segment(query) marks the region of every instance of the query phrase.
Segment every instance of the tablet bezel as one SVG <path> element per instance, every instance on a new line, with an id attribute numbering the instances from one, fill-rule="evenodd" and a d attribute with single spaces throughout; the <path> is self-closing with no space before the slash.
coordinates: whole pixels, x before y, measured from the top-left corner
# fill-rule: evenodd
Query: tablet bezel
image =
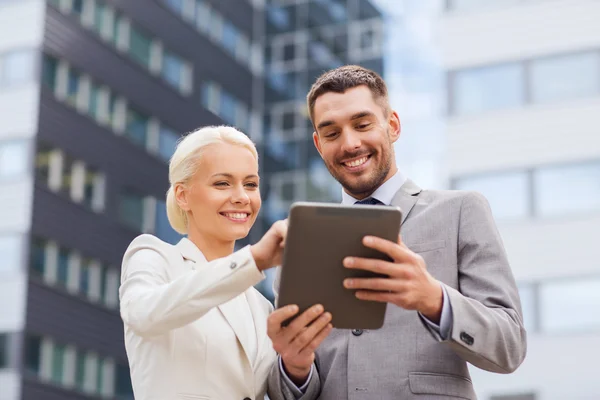
<path id="1" fill-rule="evenodd" d="M 278 307 L 296 303 L 300 309 L 300 313 L 315 304 L 322 304 L 326 311 L 332 312 L 332 326 L 341 329 L 377 329 L 383 326 L 387 303 L 360 300 L 354 295 L 355 291 L 343 287 L 343 279 L 350 277 L 368 277 L 379 276 L 371 272 L 362 270 L 353 270 L 343 267 L 342 261 L 345 256 L 367 257 L 390 260 L 388 256 L 363 245 L 362 238 L 367 235 L 373 235 L 397 242 L 400 230 L 402 213 L 399 207 L 376 205 L 347 205 L 309 202 L 296 202 L 291 207 L 288 222 L 288 231 L 280 274 Z"/>

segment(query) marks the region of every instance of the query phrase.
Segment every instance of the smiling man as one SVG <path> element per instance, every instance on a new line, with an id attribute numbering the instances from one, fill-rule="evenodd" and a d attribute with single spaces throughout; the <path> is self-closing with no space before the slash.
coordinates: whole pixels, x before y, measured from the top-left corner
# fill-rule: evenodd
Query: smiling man
<path id="1" fill-rule="evenodd" d="M 343 204 L 378 204 L 398 206 L 403 210 L 401 237 L 396 243 L 373 237 L 366 237 L 363 244 L 388 254 L 392 261 L 388 262 L 350 257 L 344 260 L 344 266 L 382 273 L 389 278 L 352 279 L 343 284 L 360 299 L 389 303 L 383 328 L 371 331 L 331 329 L 325 325 L 331 316 L 319 306 L 307 311 L 284 328 L 281 323 L 291 315 L 285 307 L 271 314 L 268 323 L 269 335 L 280 358 L 270 376 L 269 385 L 282 397 L 273 399 L 310 399 L 331 400 L 354 399 L 476 399 L 466 363 L 495 373 L 512 373 L 522 362 L 526 353 L 526 339 L 519 296 L 503 245 L 485 198 L 476 192 L 423 190 L 397 170 L 393 145 L 401 133 L 399 115 L 390 108 L 385 82 L 376 73 L 358 66 L 344 66 L 325 73 L 314 84 L 307 98 L 310 117 L 315 128 L 314 143 L 329 171 L 343 186 Z M 277 279 L 273 287 L 277 296 L 278 283 Z"/>

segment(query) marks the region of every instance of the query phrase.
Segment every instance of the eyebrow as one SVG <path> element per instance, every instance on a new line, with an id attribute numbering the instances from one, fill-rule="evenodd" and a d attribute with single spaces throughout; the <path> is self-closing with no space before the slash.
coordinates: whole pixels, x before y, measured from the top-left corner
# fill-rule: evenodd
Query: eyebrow
<path id="1" fill-rule="evenodd" d="M 211 176 L 214 177 L 219 177 L 234 178 L 234 176 L 232 174 L 228 173 L 218 173 Z M 255 178 L 259 179 L 258 175 L 254 174 L 250 174 L 245 177 L 245 179 Z"/>
<path id="2" fill-rule="evenodd" d="M 349 120 L 354 120 L 362 118 L 369 116 L 373 116 L 376 115 L 372 112 L 368 111 L 362 111 L 352 115 Z M 318 124 L 317 129 L 321 129 L 334 124 L 335 122 L 332 120 L 326 120 Z"/>

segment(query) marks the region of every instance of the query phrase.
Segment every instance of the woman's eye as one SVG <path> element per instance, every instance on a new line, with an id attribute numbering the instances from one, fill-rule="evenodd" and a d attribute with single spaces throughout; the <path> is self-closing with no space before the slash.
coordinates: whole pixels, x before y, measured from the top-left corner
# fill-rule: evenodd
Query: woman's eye
<path id="1" fill-rule="evenodd" d="M 215 186 L 226 186 L 229 184 L 226 182 L 219 182 L 215 183 Z"/>
<path id="2" fill-rule="evenodd" d="M 247 183 L 246 186 L 252 188 L 257 188 L 258 186 L 258 184 L 256 183 Z"/>

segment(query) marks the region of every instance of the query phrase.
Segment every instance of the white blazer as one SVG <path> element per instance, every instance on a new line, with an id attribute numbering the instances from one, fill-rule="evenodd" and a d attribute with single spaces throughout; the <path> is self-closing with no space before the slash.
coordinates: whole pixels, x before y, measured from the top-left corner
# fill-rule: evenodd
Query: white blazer
<path id="1" fill-rule="evenodd" d="M 189 239 L 184 238 L 175 247 L 151 235 L 143 234 L 132 241 L 124 256 L 121 275 L 120 298 L 120 310 L 125 332 L 125 345 L 130 367 L 135 400 L 217 399 L 222 400 L 263 400 L 269 371 L 276 361 L 276 354 L 266 332 L 266 320 L 273 307 L 253 286 L 265 277 L 258 269 L 248 246 L 227 257 L 209 262 Z"/>

